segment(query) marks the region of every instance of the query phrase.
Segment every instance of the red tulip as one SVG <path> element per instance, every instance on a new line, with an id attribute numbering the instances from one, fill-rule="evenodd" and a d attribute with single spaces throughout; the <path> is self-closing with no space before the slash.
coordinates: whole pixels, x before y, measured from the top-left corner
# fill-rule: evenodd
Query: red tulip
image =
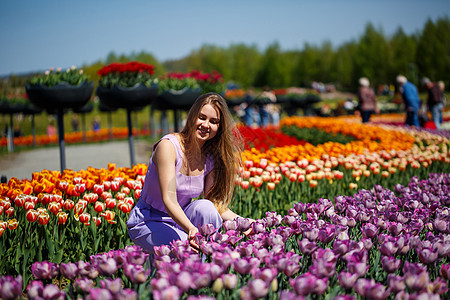
<path id="1" fill-rule="evenodd" d="M 15 206 L 20 207 L 24 206 L 25 202 L 25 197 L 24 197 L 21 195 L 17 197 L 14 200 L 14 202 Z"/>
<path id="2" fill-rule="evenodd" d="M 9 200 L 4 199 L 0 201 L 0 206 L 1 206 L 6 210 L 11 207 L 11 204 Z"/>
<path id="3" fill-rule="evenodd" d="M 94 206 L 94 210 L 99 213 L 103 212 L 106 208 L 106 203 L 100 201 L 96 201 L 98 202 L 95 202 Z"/>
<path id="4" fill-rule="evenodd" d="M 241 183 L 241 187 L 244 189 L 248 189 L 249 187 L 249 181 L 242 181 Z"/>
<path id="5" fill-rule="evenodd" d="M 115 192 L 119 191 L 120 184 L 119 181 L 114 180 L 114 181 L 111 182 L 111 191 Z"/>
<path id="6" fill-rule="evenodd" d="M 131 211 L 132 207 L 132 206 L 123 201 L 120 201 L 117 206 L 119 210 L 123 212 L 124 213 L 129 213 Z"/>
<path id="7" fill-rule="evenodd" d="M 96 216 L 92 217 L 93 222 L 97 225 L 95 226 L 100 226 L 101 222 L 101 218 L 99 217 L 94 217 Z"/>
<path id="8" fill-rule="evenodd" d="M 50 204 L 49 202 L 48 208 L 50 212 L 56 215 L 61 209 L 61 204 L 57 202 L 51 202 Z"/>
<path id="9" fill-rule="evenodd" d="M 66 223 L 68 216 L 69 215 L 65 212 L 61 211 L 57 214 L 58 220 L 58 224 L 62 224 L 64 225 Z"/>
<path id="10" fill-rule="evenodd" d="M 107 208 L 111 209 L 115 207 L 117 203 L 117 200 L 114 198 L 109 198 L 105 200 Z"/>
<path id="11" fill-rule="evenodd" d="M 62 191 L 66 191 L 69 186 L 69 183 L 66 181 L 59 181 L 57 185 L 60 190 Z"/>
<path id="12" fill-rule="evenodd" d="M 0 228 L 4 230 L 6 230 L 8 223 L 5 221 L 0 220 Z"/>
<path id="13" fill-rule="evenodd" d="M 135 198 L 138 199 L 140 198 L 142 189 L 137 189 L 135 192 Z"/>
<path id="14" fill-rule="evenodd" d="M 26 212 L 26 218 L 29 222 L 33 222 L 37 221 L 39 214 L 36 210 L 32 209 L 31 209 Z"/>
<path id="15" fill-rule="evenodd" d="M 73 200 L 68 199 L 64 201 L 62 205 L 65 210 L 71 210 L 74 206 L 75 204 Z"/>
<path id="16" fill-rule="evenodd" d="M 83 214 L 79 215 L 79 221 L 84 224 L 88 224 L 91 218 L 91 215 L 88 213 L 81 213 Z"/>
<path id="17" fill-rule="evenodd" d="M 75 203 L 74 209 L 74 213 L 75 215 L 79 215 L 83 213 L 85 208 L 85 207 L 82 203 L 78 202 L 77 203 L 76 205 Z"/>
<path id="18" fill-rule="evenodd" d="M 93 192 L 99 195 L 101 195 L 104 191 L 105 189 L 103 184 L 95 184 L 93 188 Z"/>
<path id="19" fill-rule="evenodd" d="M 47 225 L 49 221 L 50 216 L 49 215 L 48 213 L 40 213 L 38 217 L 38 221 L 40 225 Z"/>
<path id="20" fill-rule="evenodd" d="M 75 184 L 75 191 L 79 194 L 81 194 L 85 192 L 86 190 L 86 185 L 83 183 L 78 183 L 80 184 Z"/>
<path id="21" fill-rule="evenodd" d="M 2 206 L 0 206 L 0 217 L 4 211 L 4 207 Z"/>
<path id="22" fill-rule="evenodd" d="M 0 228 L 0 238 L 2 236 L 5 229 L 4 230 L 1 226 Z"/>
<path id="23" fill-rule="evenodd" d="M 9 208 L 5 210 L 5 215 L 9 217 L 12 217 L 14 214 L 14 207 L 9 207 Z"/>

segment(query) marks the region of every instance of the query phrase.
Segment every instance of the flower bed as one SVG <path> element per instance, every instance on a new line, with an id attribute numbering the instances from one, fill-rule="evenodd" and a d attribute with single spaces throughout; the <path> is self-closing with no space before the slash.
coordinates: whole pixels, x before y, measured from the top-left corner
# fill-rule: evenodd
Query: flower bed
<path id="1" fill-rule="evenodd" d="M 349 124 L 339 119 L 327 119 L 327 124 L 318 118 L 290 119 L 282 121 L 284 125 L 301 127 L 311 126 L 325 130 L 353 135 L 356 140 L 346 144 L 333 143 L 315 146 L 302 142 L 296 146 L 288 145 L 290 138 L 272 129 L 241 132 L 254 137 L 243 155 L 245 165 L 236 181 L 237 188 L 232 208 L 241 215 L 258 219 L 254 226 L 255 234 L 247 237 L 242 234 L 250 225 L 247 218 L 225 223 L 222 231 L 212 234 L 208 226 L 201 229 L 198 237 L 205 260 L 180 241 L 158 249 L 154 262 L 155 278 L 142 266 L 145 254 L 131 245 L 126 230 L 125 222 L 132 207 L 139 197 L 147 167 L 141 164 L 131 168 L 117 168 L 112 164 L 105 169 L 46 171 L 33 174 L 32 180 L 11 179 L 8 183 L 0 185 L 0 274 L 5 276 L 0 281 L 0 294 L 10 290 L 16 285 L 29 286 L 28 296 L 41 295 L 47 289 L 59 293 L 60 289 L 70 298 L 104 295 L 138 297 L 172 298 L 206 295 L 219 298 L 254 298 L 285 299 L 313 295 L 336 296 L 384 299 L 388 296 L 425 293 L 437 297 L 446 292 L 449 266 L 448 235 L 450 230 L 448 216 L 449 163 L 448 138 L 428 132 L 402 128 Z M 122 254 L 132 252 L 141 262 L 132 264 Z M 53 270 L 49 278 L 37 270 Z M 281 139 L 271 149 L 276 133 Z M 258 144 L 264 145 L 258 149 L 249 147 Z M 87 269 L 93 271 L 89 282 Z"/>

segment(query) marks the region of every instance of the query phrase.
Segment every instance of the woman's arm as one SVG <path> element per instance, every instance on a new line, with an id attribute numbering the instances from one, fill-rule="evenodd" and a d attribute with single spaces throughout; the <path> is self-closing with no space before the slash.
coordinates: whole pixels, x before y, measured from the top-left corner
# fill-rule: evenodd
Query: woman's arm
<path id="1" fill-rule="evenodd" d="M 176 153 L 174 146 L 169 140 L 163 139 L 157 146 L 153 158 L 153 162 L 155 163 L 159 180 L 159 185 L 163 203 L 167 212 L 177 224 L 181 226 L 189 235 L 190 239 L 198 232 L 197 228 L 193 225 L 184 212 L 178 202 L 176 192 L 176 179 L 175 175 L 176 173 L 175 169 Z"/>

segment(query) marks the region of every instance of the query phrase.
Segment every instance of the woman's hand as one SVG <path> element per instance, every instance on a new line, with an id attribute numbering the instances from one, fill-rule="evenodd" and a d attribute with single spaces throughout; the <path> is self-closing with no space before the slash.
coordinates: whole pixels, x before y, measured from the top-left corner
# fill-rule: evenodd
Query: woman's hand
<path id="1" fill-rule="evenodd" d="M 188 237 L 189 243 L 192 249 L 197 253 L 198 253 L 199 249 L 199 245 L 196 243 L 195 238 L 196 234 L 199 232 L 197 228 L 194 226 L 193 226 L 189 229 L 188 233 Z"/>
<path id="2" fill-rule="evenodd" d="M 246 236 L 248 236 L 254 234 L 253 227 L 254 226 L 249 226 L 251 227 L 247 230 L 242 233 Z M 254 219 L 248 218 L 248 219 L 250 223 L 250 225 L 253 225 L 251 224 L 255 222 L 255 220 Z"/>

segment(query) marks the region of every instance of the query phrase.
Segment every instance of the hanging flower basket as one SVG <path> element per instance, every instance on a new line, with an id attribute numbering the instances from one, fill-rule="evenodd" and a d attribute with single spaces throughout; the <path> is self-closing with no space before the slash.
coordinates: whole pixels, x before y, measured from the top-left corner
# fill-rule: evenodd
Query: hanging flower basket
<path id="1" fill-rule="evenodd" d="M 96 93 L 100 100 L 100 103 L 107 107 L 114 108 L 130 108 L 143 107 L 151 104 L 156 97 L 158 92 L 158 88 L 155 84 L 149 87 L 143 84 L 139 83 L 132 87 L 128 88 L 120 86 L 114 86 L 110 88 L 107 88 L 100 86 L 97 88 Z"/>
<path id="2" fill-rule="evenodd" d="M 172 109 L 189 110 L 197 98 L 201 95 L 201 91 L 199 88 L 195 89 L 187 88 L 187 87 L 180 90 L 172 90 L 174 89 L 165 90 L 158 94 L 157 99 L 154 104 L 155 109 L 163 110 Z"/>
<path id="3" fill-rule="evenodd" d="M 25 85 L 26 92 L 31 103 L 35 105 L 36 107 L 44 109 L 48 111 L 54 111 L 60 109 L 71 109 L 83 107 L 89 100 L 93 91 L 93 82 L 85 82 L 76 86 L 62 82 L 50 87 L 38 84 L 36 85 Z"/>

